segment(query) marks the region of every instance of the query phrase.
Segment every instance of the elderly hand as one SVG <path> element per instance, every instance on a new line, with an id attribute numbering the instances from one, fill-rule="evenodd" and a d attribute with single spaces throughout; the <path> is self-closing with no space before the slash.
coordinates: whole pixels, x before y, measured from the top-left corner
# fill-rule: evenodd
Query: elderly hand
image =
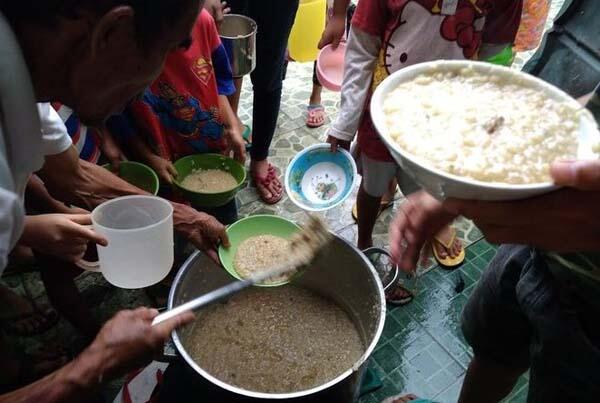
<path id="1" fill-rule="evenodd" d="M 42 214 L 44 215 L 28 216 L 26 217 L 24 230 L 21 239 L 22 244 L 26 245 L 36 251 L 61 258 L 71 262 L 77 262 L 82 258 L 90 241 L 103 246 L 108 244 L 107 240 L 86 226 L 91 224 L 91 219 L 89 214 Z"/>
<path id="2" fill-rule="evenodd" d="M 420 191 L 409 196 L 401 206 L 390 228 L 390 250 L 393 260 L 404 272 L 414 272 L 418 262 L 421 250 L 425 243 L 443 228 L 455 219 L 456 215 L 445 210 L 440 202 L 424 191 Z"/>
<path id="3" fill-rule="evenodd" d="M 124 375 L 128 372 L 148 364 L 161 349 L 173 330 L 193 321 L 194 315 L 190 312 L 185 313 L 164 322 L 156 326 L 152 326 L 152 321 L 158 314 L 157 310 L 145 308 L 139 308 L 135 310 L 121 311 L 105 324 L 92 344 L 77 360 L 95 359 L 99 359 L 103 368 L 102 378 L 111 379 Z"/>
<path id="4" fill-rule="evenodd" d="M 217 219 L 205 213 L 199 212 L 191 207 L 176 203 L 171 203 L 174 207 L 174 223 L 175 229 L 181 233 L 200 250 L 206 253 L 210 258 L 219 264 L 219 258 L 216 250 L 221 242 L 227 249 L 230 245 L 226 231 L 226 227 L 220 223 Z"/>
<path id="5" fill-rule="evenodd" d="M 330 43 L 335 50 L 344 37 L 346 25 L 345 22 L 345 16 L 339 16 L 333 15 L 330 19 L 326 26 L 319 43 L 317 48 L 321 49 Z"/>
<path id="6" fill-rule="evenodd" d="M 472 219 L 488 240 L 494 243 L 510 243 L 525 244 L 559 252 L 574 252 L 596 250 L 600 249 L 600 220 L 598 220 L 598 207 L 600 203 L 600 161 L 578 161 L 574 162 L 559 162 L 552 165 L 551 173 L 556 184 L 568 187 L 546 195 L 530 199 L 508 202 L 490 202 L 449 200 L 444 203 L 444 207 L 447 211 Z"/>

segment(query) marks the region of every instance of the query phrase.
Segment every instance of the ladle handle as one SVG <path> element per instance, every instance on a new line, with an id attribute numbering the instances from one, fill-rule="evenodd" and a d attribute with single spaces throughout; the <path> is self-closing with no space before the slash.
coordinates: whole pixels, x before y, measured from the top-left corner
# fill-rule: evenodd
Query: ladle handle
<path id="1" fill-rule="evenodd" d="M 288 266 L 278 268 L 274 270 L 267 271 L 248 279 L 235 282 L 226 285 L 194 299 L 179 306 L 160 314 L 154 318 L 152 325 L 156 325 L 181 314 L 188 311 L 193 311 L 207 305 L 211 304 L 234 294 L 257 283 L 260 283 L 272 277 L 276 277 L 283 274 L 287 274 L 292 269 Z"/>
<path id="2" fill-rule="evenodd" d="M 153 319 L 152 326 L 157 325 L 165 321 L 188 311 L 193 311 L 202 307 L 218 301 L 238 292 L 254 284 L 253 280 L 244 280 L 231 283 L 194 299 L 177 307 L 160 314 Z"/>

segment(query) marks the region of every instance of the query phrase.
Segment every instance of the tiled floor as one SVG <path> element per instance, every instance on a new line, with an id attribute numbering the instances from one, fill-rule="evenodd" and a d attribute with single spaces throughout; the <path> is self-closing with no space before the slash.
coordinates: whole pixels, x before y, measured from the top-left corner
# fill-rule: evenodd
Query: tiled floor
<path id="1" fill-rule="evenodd" d="M 472 351 L 464 339 L 460 327 L 460 318 L 461 312 L 477 281 L 495 254 L 496 247 L 489 244 L 484 240 L 480 240 L 467 249 L 467 263 L 457 271 L 447 271 L 437 267 L 425 274 L 419 282 L 419 293 L 413 302 L 407 306 L 394 308 L 388 311 L 384 331 L 380 342 L 375 351 L 370 364 L 383 380 L 383 388 L 363 397 L 360 403 L 377 403 L 387 396 L 405 392 L 432 399 L 441 403 L 452 403 L 457 401 L 466 369 L 472 356 Z M 527 378 L 523 377 L 506 402 L 525 402 L 527 388 Z M 461 277 L 464 281 L 464 291 L 456 293 L 455 288 Z"/>

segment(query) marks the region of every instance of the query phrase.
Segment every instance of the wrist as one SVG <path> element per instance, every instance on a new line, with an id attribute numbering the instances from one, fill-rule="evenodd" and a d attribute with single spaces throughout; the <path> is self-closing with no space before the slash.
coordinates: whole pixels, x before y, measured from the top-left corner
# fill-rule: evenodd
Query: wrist
<path id="1" fill-rule="evenodd" d="M 107 380 L 112 379 L 117 369 L 117 360 L 111 352 L 111 348 L 97 338 L 95 341 L 74 360 L 71 370 L 66 378 L 71 382 L 81 388 L 91 388 L 99 386 Z"/>
<path id="2" fill-rule="evenodd" d="M 60 386 L 60 394 L 64 396 L 80 396 L 88 393 L 100 387 L 105 380 L 109 378 L 109 367 L 114 361 L 108 355 L 105 350 L 99 349 L 96 341 L 77 357 L 58 372 L 55 383 Z"/>
<path id="3" fill-rule="evenodd" d="M 25 218 L 23 230 L 19 242 L 23 245 L 35 249 L 35 234 L 40 232 L 40 230 L 43 230 L 43 227 L 40 228 L 38 221 L 39 221 L 36 216 L 26 215 Z"/>
<path id="4" fill-rule="evenodd" d="M 179 232 L 188 238 L 194 234 L 198 227 L 198 225 L 207 220 L 210 216 L 206 213 L 200 212 L 189 206 L 183 204 L 172 202 L 172 205 L 174 209 L 173 218 L 174 227 Z"/>

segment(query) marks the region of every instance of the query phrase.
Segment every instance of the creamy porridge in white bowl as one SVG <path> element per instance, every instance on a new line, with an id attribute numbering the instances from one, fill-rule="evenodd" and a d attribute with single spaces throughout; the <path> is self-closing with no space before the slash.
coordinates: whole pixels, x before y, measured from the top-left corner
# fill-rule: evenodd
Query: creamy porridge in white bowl
<path id="1" fill-rule="evenodd" d="M 384 80 L 374 93 L 371 104 L 371 114 L 375 127 L 394 158 L 415 181 L 435 197 L 442 199 L 449 197 L 482 200 L 515 200 L 542 194 L 557 189 L 550 179 L 549 166 L 555 160 L 596 158 L 600 136 L 593 116 L 575 100 L 559 89 L 537 78 L 515 70 L 486 63 L 467 61 L 437 61 L 412 66 L 396 72 Z"/>

